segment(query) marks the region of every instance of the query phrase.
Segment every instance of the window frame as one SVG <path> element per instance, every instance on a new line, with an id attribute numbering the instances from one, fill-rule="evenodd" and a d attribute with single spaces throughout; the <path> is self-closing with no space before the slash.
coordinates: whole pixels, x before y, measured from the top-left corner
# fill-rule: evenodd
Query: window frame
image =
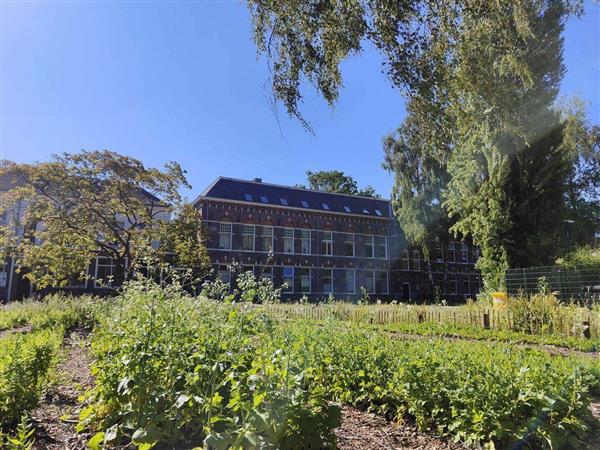
<path id="1" fill-rule="evenodd" d="M 218 237 L 218 249 L 221 250 L 232 250 L 233 236 L 233 224 L 230 222 L 218 222 L 219 226 L 218 233 L 217 231 Z M 223 247 L 221 244 L 221 240 L 222 236 L 228 236 L 229 247 Z M 229 231 L 222 231 L 223 224 L 224 225 L 228 225 L 229 227 Z"/>
<path id="2" fill-rule="evenodd" d="M 323 250 L 321 254 L 324 256 L 333 256 L 333 232 L 331 231 L 322 231 L 322 237 L 321 242 L 323 246 L 322 250 Z M 329 236 L 329 239 L 326 238 L 326 236 Z"/>
<path id="3" fill-rule="evenodd" d="M 256 226 L 252 224 L 242 224 L 241 237 L 242 237 L 241 246 L 241 251 L 250 251 L 254 252 L 256 245 Z M 252 244 L 251 248 L 246 248 L 246 240 L 248 236 L 251 236 L 251 240 Z M 251 233 L 247 230 L 252 229 Z"/>

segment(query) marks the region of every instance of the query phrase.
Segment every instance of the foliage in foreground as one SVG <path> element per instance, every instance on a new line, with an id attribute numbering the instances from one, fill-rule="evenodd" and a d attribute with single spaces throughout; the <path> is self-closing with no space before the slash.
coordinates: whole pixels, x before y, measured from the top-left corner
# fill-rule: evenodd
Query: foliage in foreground
<path id="1" fill-rule="evenodd" d="M 188 298 L 170 287 L 164 290 L 141 282 L 127 288 L 112 311 L 102 316 L 92 338 L 97 384 L 89 394 L 79 427 L 98 431 L 89 445 L 134 443 L 148 449 L 156 444 L 278 448 L 331 446 L 332 431 L 338 422 L 337 401 L 375 411 L 397 421 L 412 416 L 421 429 L 435 431 L 474 446 L 501 447 L 524 444 L 533 448 L 574 448 L 586 439 L 590 422 L 588 385 L 597 391 L 600 386 L 600 369 L 596 363 L 572 358 L 554 358 L 546 353 L 499 344 L 391 340 L 386 333 L 334 321 L 273 321 L 247 305 L 233 305 Z"/>
<path id="2" fill-rule="evenodd" d="M 270 320 L 255 313 L 189 298 L 170 288 L 163 289 L 141 281 L 130 285 L 111 313 L 98 318 L 99 324 L 94 332 L 92 347 L 96 362 L 92 371 L 96 376 L 96 386 L 88 395 L 89 406 L 82 411 L 80 429 L 87 426 L 99 431 L 90 442 L 92 448 L 101 444 L 133 443 L 141 447 L 150 447 L 157 443 L 196 445 L 204 444 L 216 448 L 278 448 L 319 447 L 332 441 L 331 430 L 337 422 L 339 410 L 308 389 L 304 370 L 293 357 L 272 344 L 277 329 Z"/>

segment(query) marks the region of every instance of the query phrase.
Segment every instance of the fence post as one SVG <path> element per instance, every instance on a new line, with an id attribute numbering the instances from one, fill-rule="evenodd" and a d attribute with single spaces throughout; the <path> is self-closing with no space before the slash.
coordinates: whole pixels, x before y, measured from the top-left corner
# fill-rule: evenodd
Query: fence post
<path id="1" fill-rule="evenodd" d="M 591 336 L 590 321 L 588 320 L 582 322 L 583 328 L 583 335 L 585 339 L 591 339 Z"/>
<path id="2" fill-rule="evenodd" d="M 484 312 L 483 315 L 483 323 L 484 329 L 490 329 L 490 321 L 489 312 Z"/>
<path id="3" fill-rule="evenodd" d="M 420 313 L 418 315 L 418 321 L 419 323 L 423 323 L 424 319 L 423 315 L 424 314 Z"/>

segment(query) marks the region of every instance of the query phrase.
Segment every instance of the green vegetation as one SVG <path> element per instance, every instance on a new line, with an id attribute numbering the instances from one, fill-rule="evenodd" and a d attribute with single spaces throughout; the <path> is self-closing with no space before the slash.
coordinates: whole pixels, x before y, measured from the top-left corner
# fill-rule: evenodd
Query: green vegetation
<path id="1" fill-rule="evenodd" d="M 315 190 L 333 193 L 337 193 L 349 195 L 355 195 L 374 198 L 382 198 L 371 185 L 365 187 L 360 190 L 356 181 L 352 176 L 346 175 L 343 171 L 333 170 L 331 171 L 319 171 L 315 172 L 309 171 L 306 172 L 310 190 Z M 296 185 L 296 187 L 306 189 L 305 185 Z"/>
<path id="2" fill-rule="evenodd" d="M 148 282 L 135 282 L 100 316 L 92 337 L 96 385 L 88 395 L 79 427 L 95 430 L 90 446 L 135 444 L 145 449 L 157 445 L 210 445 L 217 448 L 258 446 L 265 448 L 318 447 L 332 444 L 332 431 L 339 421 L 339 402 L 380 413 L 393 420 L 412 417 L 421 429 L 434 431 L 474 446 L 508 447 L 525 443 L 535 448 L 575 447 L 584 442 L 593 422 L 588 408 L 590 392 L 600 394 L 600 368 L 595 360 L 572 357 L 556 357 L 542 351 L 498 343 L 474 342 L 451 342 L 439 339 L 410 341 L 391 339 L 388 331 L 332 320 L 275 319 L 264 313 L 281 305 L 254 307 L 246 303 L 235 304 L 219 303 L 185 296 L 177 288 L 160 288 Z"/>

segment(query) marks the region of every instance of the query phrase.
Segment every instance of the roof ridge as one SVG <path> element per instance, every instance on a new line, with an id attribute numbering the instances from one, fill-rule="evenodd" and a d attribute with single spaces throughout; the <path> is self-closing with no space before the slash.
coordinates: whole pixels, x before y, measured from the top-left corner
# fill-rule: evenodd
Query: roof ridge
<path id="1" fill-rule="evenodd" d="M 390 203 L 392 199 L 370 197 L 366 196 L 356 195 L 343 193 L 331 192 L 306 188 L 299 188 L 292 186 L 273 183 L 264 182 L 262 181 L 258 182 L 253 180 L 248 180 L 237 178 L 220 176 L 203 192 L 205 193 L 219 180 L 221 179 L 233 181 L 249 183 L 259 185 L 264 185 L 294 190 L 302 192 L 302 191 L 306 191 L 313 192 L 320 194 L 331 195 L 343 196 L 347 197 L 386 202 Z"/>

